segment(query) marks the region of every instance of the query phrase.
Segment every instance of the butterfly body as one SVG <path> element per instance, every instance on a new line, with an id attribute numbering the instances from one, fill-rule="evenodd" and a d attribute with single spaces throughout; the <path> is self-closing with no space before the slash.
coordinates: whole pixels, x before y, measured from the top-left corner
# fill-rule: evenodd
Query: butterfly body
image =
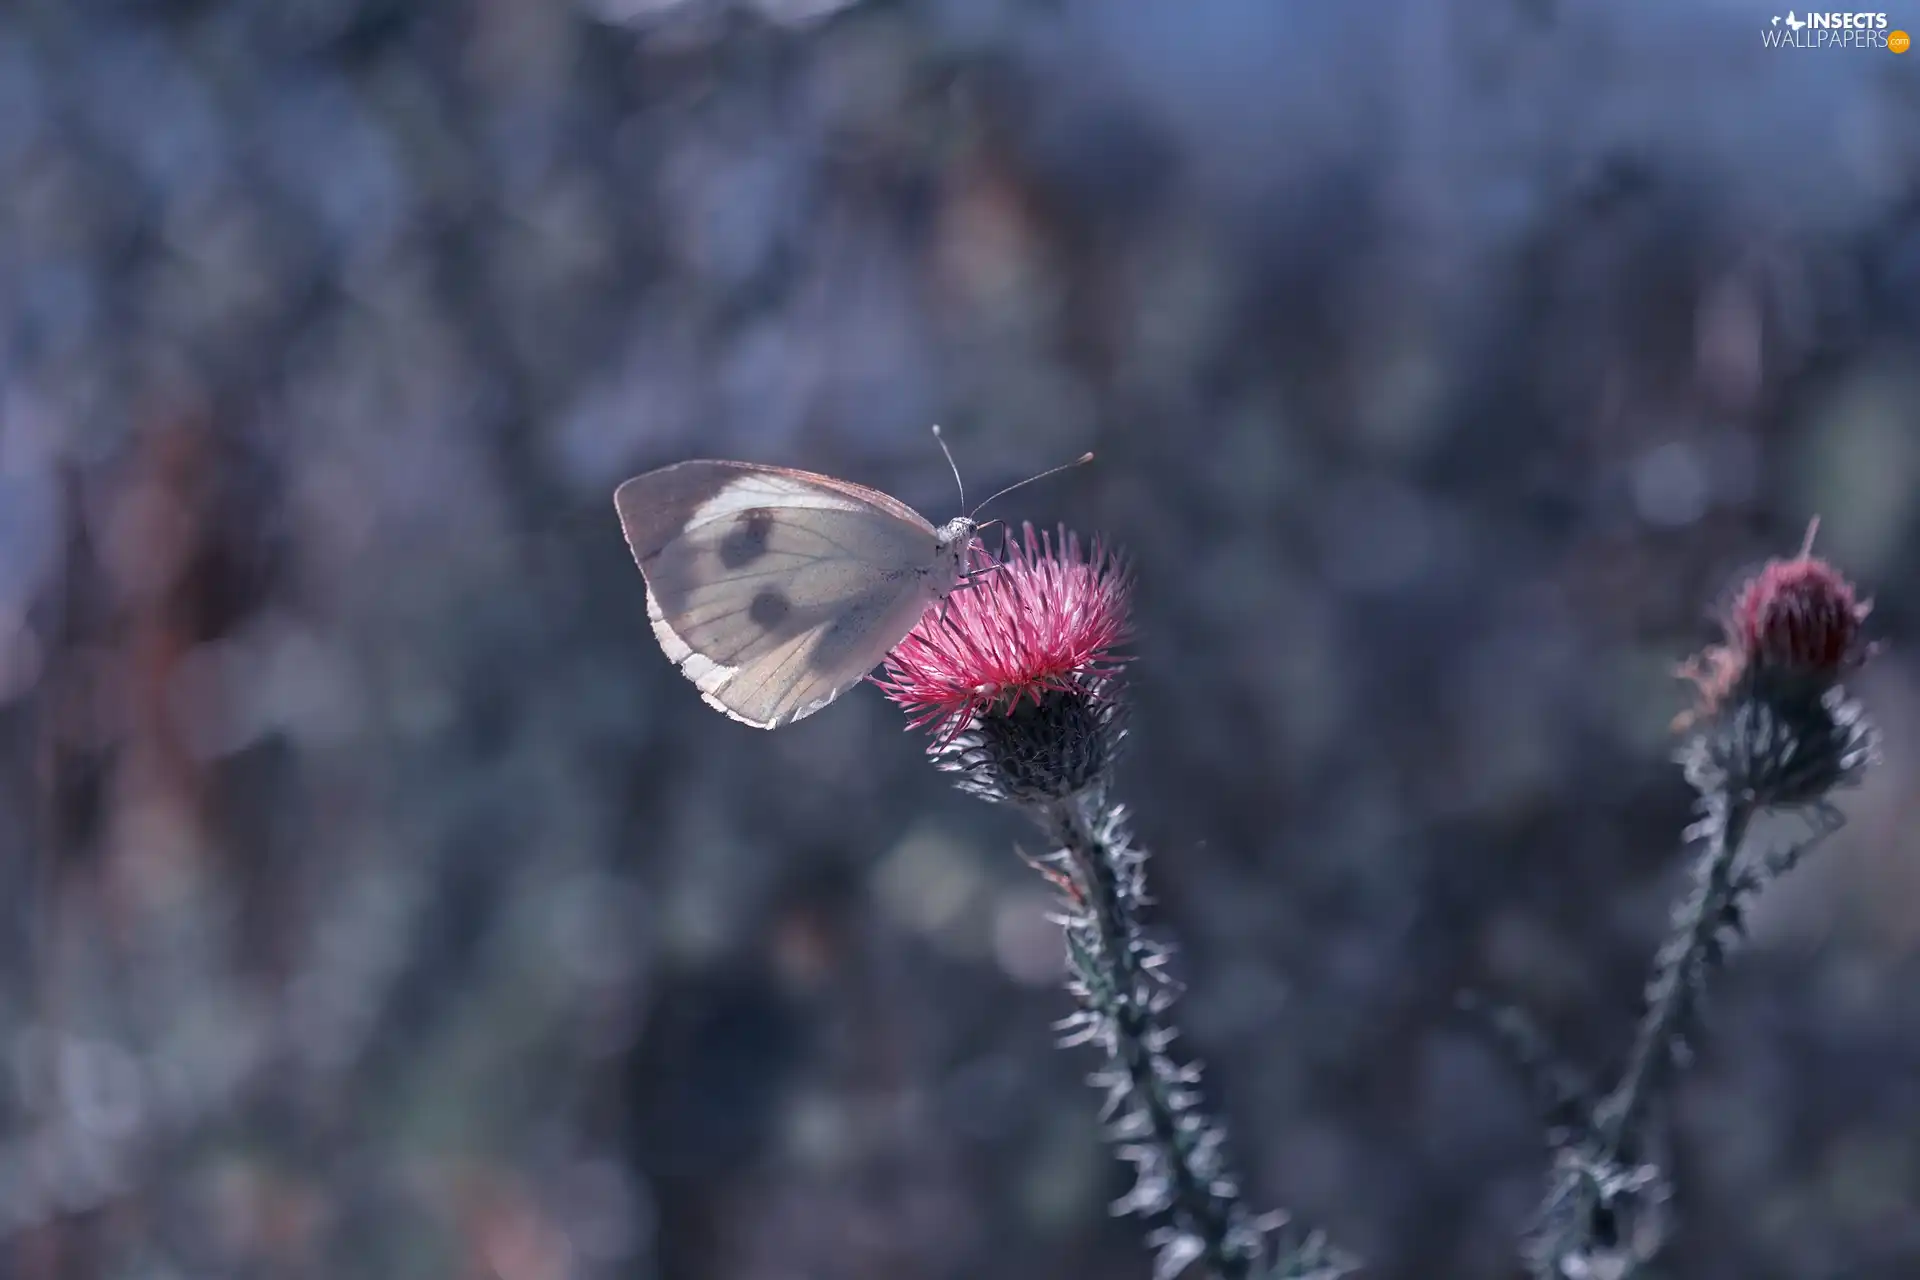
<path id="1" fill-rule="evenodd" d="M 676 464 L 628 480 L 615 491 L 615 504 L 630 547 L 647 584 L 649 619 L 663 650 L 716 709 L 755 727 L 772 728 L 806 717 L 857 684 L 902 640 L 928 609 L 946 598 L 962 580 L 977 525 L 964 516 L 936 528 L 912 508 L 880 491 L 819 474 L 750 463 L 702 460 Z"/>

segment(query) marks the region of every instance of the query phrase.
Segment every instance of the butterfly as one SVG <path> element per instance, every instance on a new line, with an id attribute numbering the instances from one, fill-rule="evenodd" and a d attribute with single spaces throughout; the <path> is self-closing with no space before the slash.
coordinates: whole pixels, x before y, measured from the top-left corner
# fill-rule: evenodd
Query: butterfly
<path id="1" fill-rule="evenodd" d="M 629 478 L 613 494 L 624 534 L 646 583 L 650 624 L 662 648 L 709 705 L 748 725 L 769 730 L 813 715 L 858 683 L 936 606 L 969 579 L 968 554 L 976 541 L 978 509 L 936 527 L 910 506 L 876 489 L 816 473 L 745 462 L 694 459 Z"/>

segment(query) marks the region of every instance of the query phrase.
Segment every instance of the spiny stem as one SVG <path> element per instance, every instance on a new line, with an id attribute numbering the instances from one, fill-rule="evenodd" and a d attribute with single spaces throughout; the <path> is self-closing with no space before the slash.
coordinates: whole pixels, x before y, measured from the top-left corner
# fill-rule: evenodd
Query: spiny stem
<path id="1" fill-rule="evenodd" d="M 1066 855 L 1074 890 L 1093 933 L 1092 946 L 1070 946 L 1077 966 L 1103 970 L 1085 975 L 1089 1003 L 1112 1024 L 1110 1050 L 1125 1074 L 1125 1086 L 1159 1155 L 1155 1166 L 1168 1183 L 1168 1209 L 1178 1230 L 1197 1239 L 1200 1259 L 1217 1280 L 1240 1280 L 1251 1275 L 1259 1253 L 1258 1235 L 1247 1230 L 1232 1178 L 1204 1166 L 1220 1164 L 1220 1131 L 1198 1113 L 1196 1100 L 1180 1094 L 1182 1073 L 1163 1052 L 1173 1034 L 1160 1015 L 1171 998 L 1164 979 L 1152 967 L 1164 954 L 1143 938 L 1136 912 L 1141 895 L 1140 852 L 1129 847 L 1119 815 L 1095 794 L 1048 805 L 1042 820 Z M 1152 1175 L 1143 1165 L 1142 1179 Z"/>
<path id="2" fill-rule="evenodd" d="M 1737 922 L 1739 886 L 1735 871 L 1740 847 L 1752 816 L 1751 805 L 1722 794 L 1708 796 L 1705 824 L 1708 844 L 1699 861 L 1695 889 L 1676 921 L 1676 930 L 1661 950 L 1647 1008 L 1641 1021 L 1620 1083 L 1602 1104 L 1596 1128 L 1602 1156 L 1611 1162 L 1621 1157 L 1651 1099 L 1656 1095 L 1691 1033 L 1707 972 L 1721 954 L 1720 933 Z"/>

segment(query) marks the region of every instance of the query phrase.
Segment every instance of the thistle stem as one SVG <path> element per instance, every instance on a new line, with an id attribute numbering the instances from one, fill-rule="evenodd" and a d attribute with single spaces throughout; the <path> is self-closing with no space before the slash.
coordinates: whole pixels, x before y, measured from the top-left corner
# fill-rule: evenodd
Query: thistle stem
<path id="1" fill-rule="evenodd" d="M 1143 853 L 1130 845 L 1120 810 L 1096 791 L 1046 805 L 1037 816 L 1060 846 L 1089 938 L 1069 941 L 1076 969 L 1099 969 L 1079 974 L 1088 1012 L 1104 1019 L 1106 1046 L 1124 1075 L 1124 1086 L 1143 1138 L 1156 1154 L 1139 1164 L 1142 1185 L 1130 1199 L 1150 1204 L 1162 1200 L 1178 1232 L 1216 1280 L 1240 1280 L 1251 1275 L 1259 1253 L 1258 1235 L 1245 1228 L 1246 1214 L 1219 1152 L 1220 1130 L 1202 1115 L 1190 1085 L 1192 1073 L 1176 1066 L 1164 1052 L 1174 1033 L 1163 1015 L 1173 995 L 1157 966 L 1165 952 L 1144 937 L 1137 914 L 1143 895 Z M 1165 1178 L 1164 1195 L 1145 1185 L 1154 1177 Z"/>
<path id="2" fill-rule="evenodd" d="M 1691 1033 L 1707 972 L 1721 955 L 1720 933 L 1736 920 L 1741 890 L 1734 870 L 1752 813 L 1751 805 L 1722 793 L 1707 796 L 1707 845 L 1697 864 L 1695 888 L 1677 917 L 1675 930 L 1659 953 L 1647 1009 L 1642 1018 L 1620 1082 L 1600 1106 L 1596 1127 L 1601 1153 L 1609 1162 L 1620 1159 L 1652 1099 L 1658 1094 Z"/>

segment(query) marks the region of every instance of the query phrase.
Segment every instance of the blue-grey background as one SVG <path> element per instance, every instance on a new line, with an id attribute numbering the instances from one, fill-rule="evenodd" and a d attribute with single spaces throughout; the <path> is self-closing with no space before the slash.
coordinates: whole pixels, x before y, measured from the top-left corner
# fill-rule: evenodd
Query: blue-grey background
<path id="1" fill-rule="evenodd" d="M 1088 1054 L 1051 1048 L 1061 956 L 1018 820 L 952 793 L 870 688 L 797 727 L 760 735 L 706 710 L 656 649 L 609 495 L 627 474 L 694 455 L 796 464 L 882 487 L 942 519 L 957 501 L 927 425 L 941 422 L 976 493 L 1094 448 L 1099 462 L 1011 498 L 1000 513 L 1109 535 L 1138 567 L 1134 734 L 1123 776 L 1189 990 L 1180 1013 L 1257 1205 L 1287 1205 L 1391 1277 L 1504 1277 L 1546 1161 L 1520 1082 L 1449 1009 L 1468 985 L 1524 1002 L 1585 1066 L 1616 1067 L 1680 871 L 1689 796 L 1669 759 L 1675 661 L 1711 638 L 1714 602 L 1821 515 L 1820 546 L 1873 594 L 1888 653 L 1855 683 L 1887 731 L 1886 762 L 1844 805 L 1851 825 L 1765 901 L 1680 1100 L 1678 1275 L 1694 1280 L 1862 1280 L 1920 1275 L 1920 851 L 1915 848 L 1920 407 L 1920 54 L 1762 49 L 1760 1 L 763 0 L 7 0 L 0 8 L 0 1270 L 8 1276 L 1115 1280 L 1149 1274 L 1137 1227 L 1104 1213 L 1126 1182 L 1095 1129 Z"/>

